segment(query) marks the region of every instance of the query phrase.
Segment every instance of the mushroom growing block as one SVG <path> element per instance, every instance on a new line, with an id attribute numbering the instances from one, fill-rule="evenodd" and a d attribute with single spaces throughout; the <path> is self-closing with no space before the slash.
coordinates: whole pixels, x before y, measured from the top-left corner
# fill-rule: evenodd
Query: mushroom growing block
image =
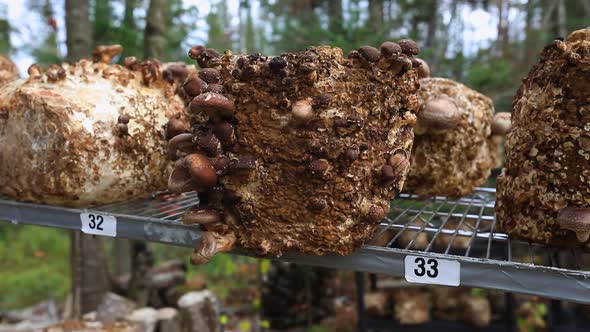
<path id="1" fill-rule="evenodd" d="M 18 69 L 12 60 L 4 56 L 0 55 L 0 87 L 11 81 L 18 79 L 19 77 Z"/>
<path id="2" fill-rule="evenodd" d="M 590 248 L 588 240 L 590 230 L 590 27 L 570 34 L 565 41 L 556 40 L 543 49 L 539 63 L 535 65 L 524 80 L 513 101 L 513 127 L 507 137 L 506 148 L 507 157 L 505 167 L 498 179 L 496 214 L 501 229 L 516 238 L 558 246 Z"/>
<path id="3" fill-rule="evenodd" d="M 172 138 L 170 156 L 178 162 L 170 178 L 169 187 L 198 190 L 205 206 L 196 207 L 188 211 L 187 223 L 201 223 L 206 232 L 218 233 L 213 236 L 206 235 L 208 243 L 200 246 L 193 256 L 193 263 L 205 263 L 214 252 L 228 250 L 235 240 L 241 246 L 264 254 L 279 255 L 290 249 L 320 255 L 331 253 L 349 254 L 372 236 L 379 222 L 389 210 L 389 203 L 401 189 L 409 166 L 408 158 L 413 138 L 412 126 L 416 122 L 418 78 L 412 59 L 418 48 L 412 41 L 405 40 L 399 50 L 385 53 L 369 46 L 364 46 L 344 57 L 340 49 L 326 46 L 313 47 L 299 53 L 286 53 L 272 59 L 258 54 L 233 55 L 228 51 L 223 54 L 200 46 L 193 47 L 189 53 L 203 68 L 194 90 L 200 92 L 187 98 L 187 112 L 192 124 L 192 139 Z M 195 154 L 207 157 L 218 176 L 215 186 L 202 186 L 204 171 L 188 166 L 187 158 L 194 158 Z M 223 86 L 214 93 L 200 87 L 213 83 Z M 186 143 L 180 149 L 178 141 L 198 143 Z"/>
<path id="4" fill-rule="evenodd" d="M 166 157 L 165 125 L 174 114 L 181 114 L 184 106 L 182 99 L 174 95 L 174 85 L 162 78 L 163 66 L 153 61 L 142 63 L 126 61 L 132 69 L 106 63 L 121 47 L 106 46 L 97 49 L 94 55 L 97 62 L 82 60 L 73 64 L 52 65 L 44 71 L 36 64 L 28 69 L 29 77 L 11 82 L 0 88 L 0 124 L 0 192 L 20 200 L 70 206 L 84 206 L 108 203 L 136 198 L 166 188 L 167 178 L 166 174 L 172 165 Z"/>
<path id="5" fill-rule="evenodd" d="M 493 141 L 492 136 L 501 134 L 493 132 L 494 107 L 491 99 L 457 82 L 442 78 L 425 78 L 420 80 L 420 88 L 418 95 L 422 102 L 422 107 L 418 115 L 418 120 L 415 130 L 415 139 L 410 161 L 410 171 L 403 192 L 428 196 L 440 195 L 445 196 L 458 196 L 472 193 L 475 187 L 484 184 L 496 163 L 498 144 Z"/>

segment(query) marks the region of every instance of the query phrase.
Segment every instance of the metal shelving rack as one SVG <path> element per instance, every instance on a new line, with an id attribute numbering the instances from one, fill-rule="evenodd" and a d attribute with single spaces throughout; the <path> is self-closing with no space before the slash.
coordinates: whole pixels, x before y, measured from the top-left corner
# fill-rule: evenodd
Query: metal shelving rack
<path id="1" fill-rule="evenodd" d="M 460 263 L 460 278 L 462 286 L 489 288 L 590 304 L 590 256 L 574 250 L 564 250 L 512 240 L 505 234 L 498 232 L 493 210 L 496 191 L 492 188 L 478 188 L 473 195 L 459 198 L 438 197 L 422 199 L 413 195 L 402 194 L 392 202 L 390 213 L 380 224 L 380 235 L 392 234 L 386 245 L 373 242 L 368 243 L 349 256 L 315 256 L 298 253 L 287 253 L 279 259 L 295 263 L 399 276 L 404 276 L 404 256 L 409 255 L 453 260 Z M 201 236 L 200 227 L 183 225 L 180 221 L 181 214 L 189 207 L 198 204 L 196 192 L 175 196 L 159 193 L 145 199 L 84 209 L 76 209 L 17 202 L 0 196 L 0 219 L 14 223 L 30 224 L 76 230 L 81 228 L 80 213 L 92 211 L 115 216 L 117 220 L 117 237 L 192 247 L 196 245 Z M 419 232 L 428 233 L 429 244 L 423 251 L 410 249 Z M 404 248 L 398 243 L 402 233 L 414 231 L 413 238 Z M 253 253 L 243 250 L 234 250 L 236 254 L 255 256 Z M 446 236 L 446 241 L 436 240 Z M 422 221 L 416 226 L 416 220 Z"/>

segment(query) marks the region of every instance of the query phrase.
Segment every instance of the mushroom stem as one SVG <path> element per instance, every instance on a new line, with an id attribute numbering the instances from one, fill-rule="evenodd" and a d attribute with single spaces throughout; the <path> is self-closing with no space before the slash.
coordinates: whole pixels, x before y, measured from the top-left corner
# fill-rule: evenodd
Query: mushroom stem
<path id="1" fill-rule="evenodd" d="M 190 209 L 186 210 L 182 218 L 183 224 L 208 224 L 221 221 L 222 217 L 220 213 L 214 209 L 202 207 L 191 207 Z"/>
<path id="2" fill-rule="evenodd" d="M 206 264 L 216 253 L 228 251 L 232 249 L 236 240 L 236 237 L 234 233 L 229 233 L 224 235 L 214 232 L 203 232 L 201 240 L 194 251 L 191 257 L 191 263 L 194 265 Z"/>
<path id="3" fill-rule="evenodd" d="M 173 137 L 168 143 L 168 152 L 171 159 L 175 159 L 177 151 L 178 149 L 184 152 L 190 152 L 190 147 L 196 147 L 196 143 L 193 143 L 194 135 L 190 133 L 182 133 L 184 134 L 179 134 Z M 182 150 L 189 149 L 186 151 Z"/>

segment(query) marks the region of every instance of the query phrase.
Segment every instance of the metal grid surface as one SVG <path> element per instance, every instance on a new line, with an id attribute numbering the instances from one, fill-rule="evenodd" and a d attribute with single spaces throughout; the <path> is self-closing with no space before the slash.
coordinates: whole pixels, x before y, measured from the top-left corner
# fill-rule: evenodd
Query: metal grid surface
<path id="1" fill-rule="evenodd" d="M 390 213 L 380 224 L 379 232 L 374 239 L 349 256 L 314 256 L 298 253 L 286 253 L 280 259 L 296 263 L 400 276 L 404 275 L 404 256 L 409 255 L 455 260 L 461 263 L 461 285 L 496 289 L 590 303 L 590 256 L 574 250 L 564 250 L 512 240 L 505 234 L 498 232 L 494 212 L 495 189 L 491 188 L 478 188 L 473 195 L 454 199 L 443 197 L 424 199 L 411 195 L 403 194 L 392 202 Z M 0 220 L 78 230 L 81 226 L 79 213 L 92 211 L 117 216 L 117 236 L 127 238 L 194 247 L 201 238 L 199 227 L 183 225 L 180 221 L 183 211 L 199 202 L 195 192 L 176 196 L 159 193 L 145 199 L 84 209 L 75 209 L 17 202 L 0 197 Z M 236 249 L 234 253 L 254 256 L 252 252 Z"/>

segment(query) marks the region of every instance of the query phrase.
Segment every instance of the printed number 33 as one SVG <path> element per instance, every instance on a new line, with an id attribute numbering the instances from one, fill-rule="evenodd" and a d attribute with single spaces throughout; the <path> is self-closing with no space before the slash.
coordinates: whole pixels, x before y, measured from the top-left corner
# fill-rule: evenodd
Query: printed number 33
<path id="1" fill-rule="evenodd" d="M 415 263 L 419 265 L 414 270 L 415 275 L 421 277 L 425 275 L 426 275 L 431 278 L 436 278 L 438 275 L 438 262 L 434 259 L 428 259 L 427 262 L 424 258 L 420 257 L 415 258 Z M 428 264 L 429 266 L 427 267 L 424 265 Z"/>
<path id="2" fill-rule="evenodd" d="M 104 230 L 101 226 L 104 220 L 103 216 L 100 215 L 96 216 L 92 214 L 89 214 L 88 216 L 90 220 L 89 224 L 89 228 L 99 230 Z"/>

